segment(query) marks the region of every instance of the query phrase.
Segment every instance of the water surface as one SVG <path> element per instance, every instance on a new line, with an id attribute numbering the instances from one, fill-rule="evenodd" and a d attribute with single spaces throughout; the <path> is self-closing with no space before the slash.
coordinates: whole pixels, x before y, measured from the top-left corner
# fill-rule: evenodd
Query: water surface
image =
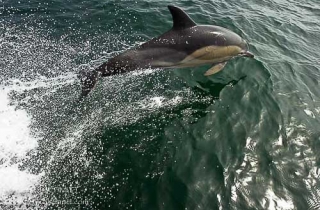
<path id="1" fill-rule="evenodd" d="M 0 8 L 0 208 L 5 209 L 121 209 L 272 209 L 286 210 L 297 209 L 320 209 L 320 184 L 319 180 L 320 148 L 320 99 L 319 83 L 320 75 L 320 40 L 320 3 L 315 0 L 299 2 L 291 0 L 203 1 L 88 1 L 36 1 L 1 0 Z M 231 60 L 222 72 L 206 78 L 203 74 L 209 67 L 167 70 L 144 70 L 102 79 L 90 96 L 81 105 L 77 101 L 80 90 L 77 74 L 81 69 L 90 70 L 117 54 L 137 45 L 170 29 L 173 24 L 166 4 L 173 4 L 184 8 L 197 23 L 218 25 L 236 32 L 249 42 L 250 50 L 256 55 L 255 59 L 239 58 Z"/>

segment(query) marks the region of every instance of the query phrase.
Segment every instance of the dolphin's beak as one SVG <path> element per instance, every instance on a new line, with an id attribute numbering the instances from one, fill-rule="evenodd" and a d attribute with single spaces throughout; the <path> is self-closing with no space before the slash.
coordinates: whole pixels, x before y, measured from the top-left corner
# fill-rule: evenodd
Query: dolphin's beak
<path id="1" fill-rule="evenodd" d="M 245 57 L 255 58 L 254 57 L 254 56 L 251 52 L 247 51 L 243 51 L 239 54 Z"/>

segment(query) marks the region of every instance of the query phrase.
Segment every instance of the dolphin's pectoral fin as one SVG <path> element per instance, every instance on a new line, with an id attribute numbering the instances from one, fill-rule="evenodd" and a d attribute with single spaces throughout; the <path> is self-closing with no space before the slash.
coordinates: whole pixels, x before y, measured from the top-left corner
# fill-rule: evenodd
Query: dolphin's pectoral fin
<path id="1" fill-rule="evenodd" d="M 220 63 L 213 66 L 208 70 L 206 71 L 204 75 L 207 76 L 213 75 L 214 74 L 222 70 L 225 66 L 227 62 L 222 62 L 224 63 Z"/>

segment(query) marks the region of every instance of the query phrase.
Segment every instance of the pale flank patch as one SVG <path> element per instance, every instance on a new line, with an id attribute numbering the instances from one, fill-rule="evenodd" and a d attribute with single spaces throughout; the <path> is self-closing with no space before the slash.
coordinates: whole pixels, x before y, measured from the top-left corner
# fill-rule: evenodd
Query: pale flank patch
<path id="1" fill-rule="evenodd" d="M 177 66 L 182 67 L 189 67 L 206 64 L 214 63 L 218 63 L 229 60 L 230 59 L 235 56 L 236 56 L 241 52 L 241 48 L 237 46 L 207 46 L 197 50 L 180 62 Z"/>

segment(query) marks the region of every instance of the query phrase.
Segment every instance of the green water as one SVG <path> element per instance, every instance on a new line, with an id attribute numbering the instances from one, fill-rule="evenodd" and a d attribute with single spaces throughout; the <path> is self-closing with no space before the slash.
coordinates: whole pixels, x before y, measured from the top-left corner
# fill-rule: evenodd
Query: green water
<path id="1" fill-rule="evenodd" d="M 320 4 L 317 0 L 299 1 L 288 0 L 166 1 L 78 1 L 72 0 L 32 1 L 1 0 L 0 5 L 0 94 L 6 94 L 9 108 L 26 113 L 28 133 L 38 144 L 22 153 L 18 147 L 11 147 L 16 153 L 7 153 L 3 146 L 9 138 L 0 137 L 0 174 L 15 166 L 26 176 L 38 177 L 30 188 L 17 190 L 12 187 L 0 194 L 0 209 L 72 209 L 161 209 L 165 210 L 194 209 L 204 210 L 255 209 L 320 209 L 320 203 L 320 120 L 320 93 L 319 89 L 320 69 Z M 80 87 L 77 75 L 81 69 L 90 70 L 117 54 L 163 33 L 172 27 L 171 16 L 167 8 L 168 3 L 184 8 L 197 23 L 217 25 L 227 28 L 237 33 L 247 40 L 251 51 L 256 55 L 255 59 L 243 58 L 234 59 L 219 73 L 206 78 L 203 74 L 209 67 L 169 70 L 145 70 L 101 79 L 92 93 L 82 105 L 77 103 Z M 0 113 L 10 113 L 4 107 Z M 16 180 L 17 173 L 13 173 L 12 180 Z M 6 120 L 14 116 L 8 114 Z"/>

